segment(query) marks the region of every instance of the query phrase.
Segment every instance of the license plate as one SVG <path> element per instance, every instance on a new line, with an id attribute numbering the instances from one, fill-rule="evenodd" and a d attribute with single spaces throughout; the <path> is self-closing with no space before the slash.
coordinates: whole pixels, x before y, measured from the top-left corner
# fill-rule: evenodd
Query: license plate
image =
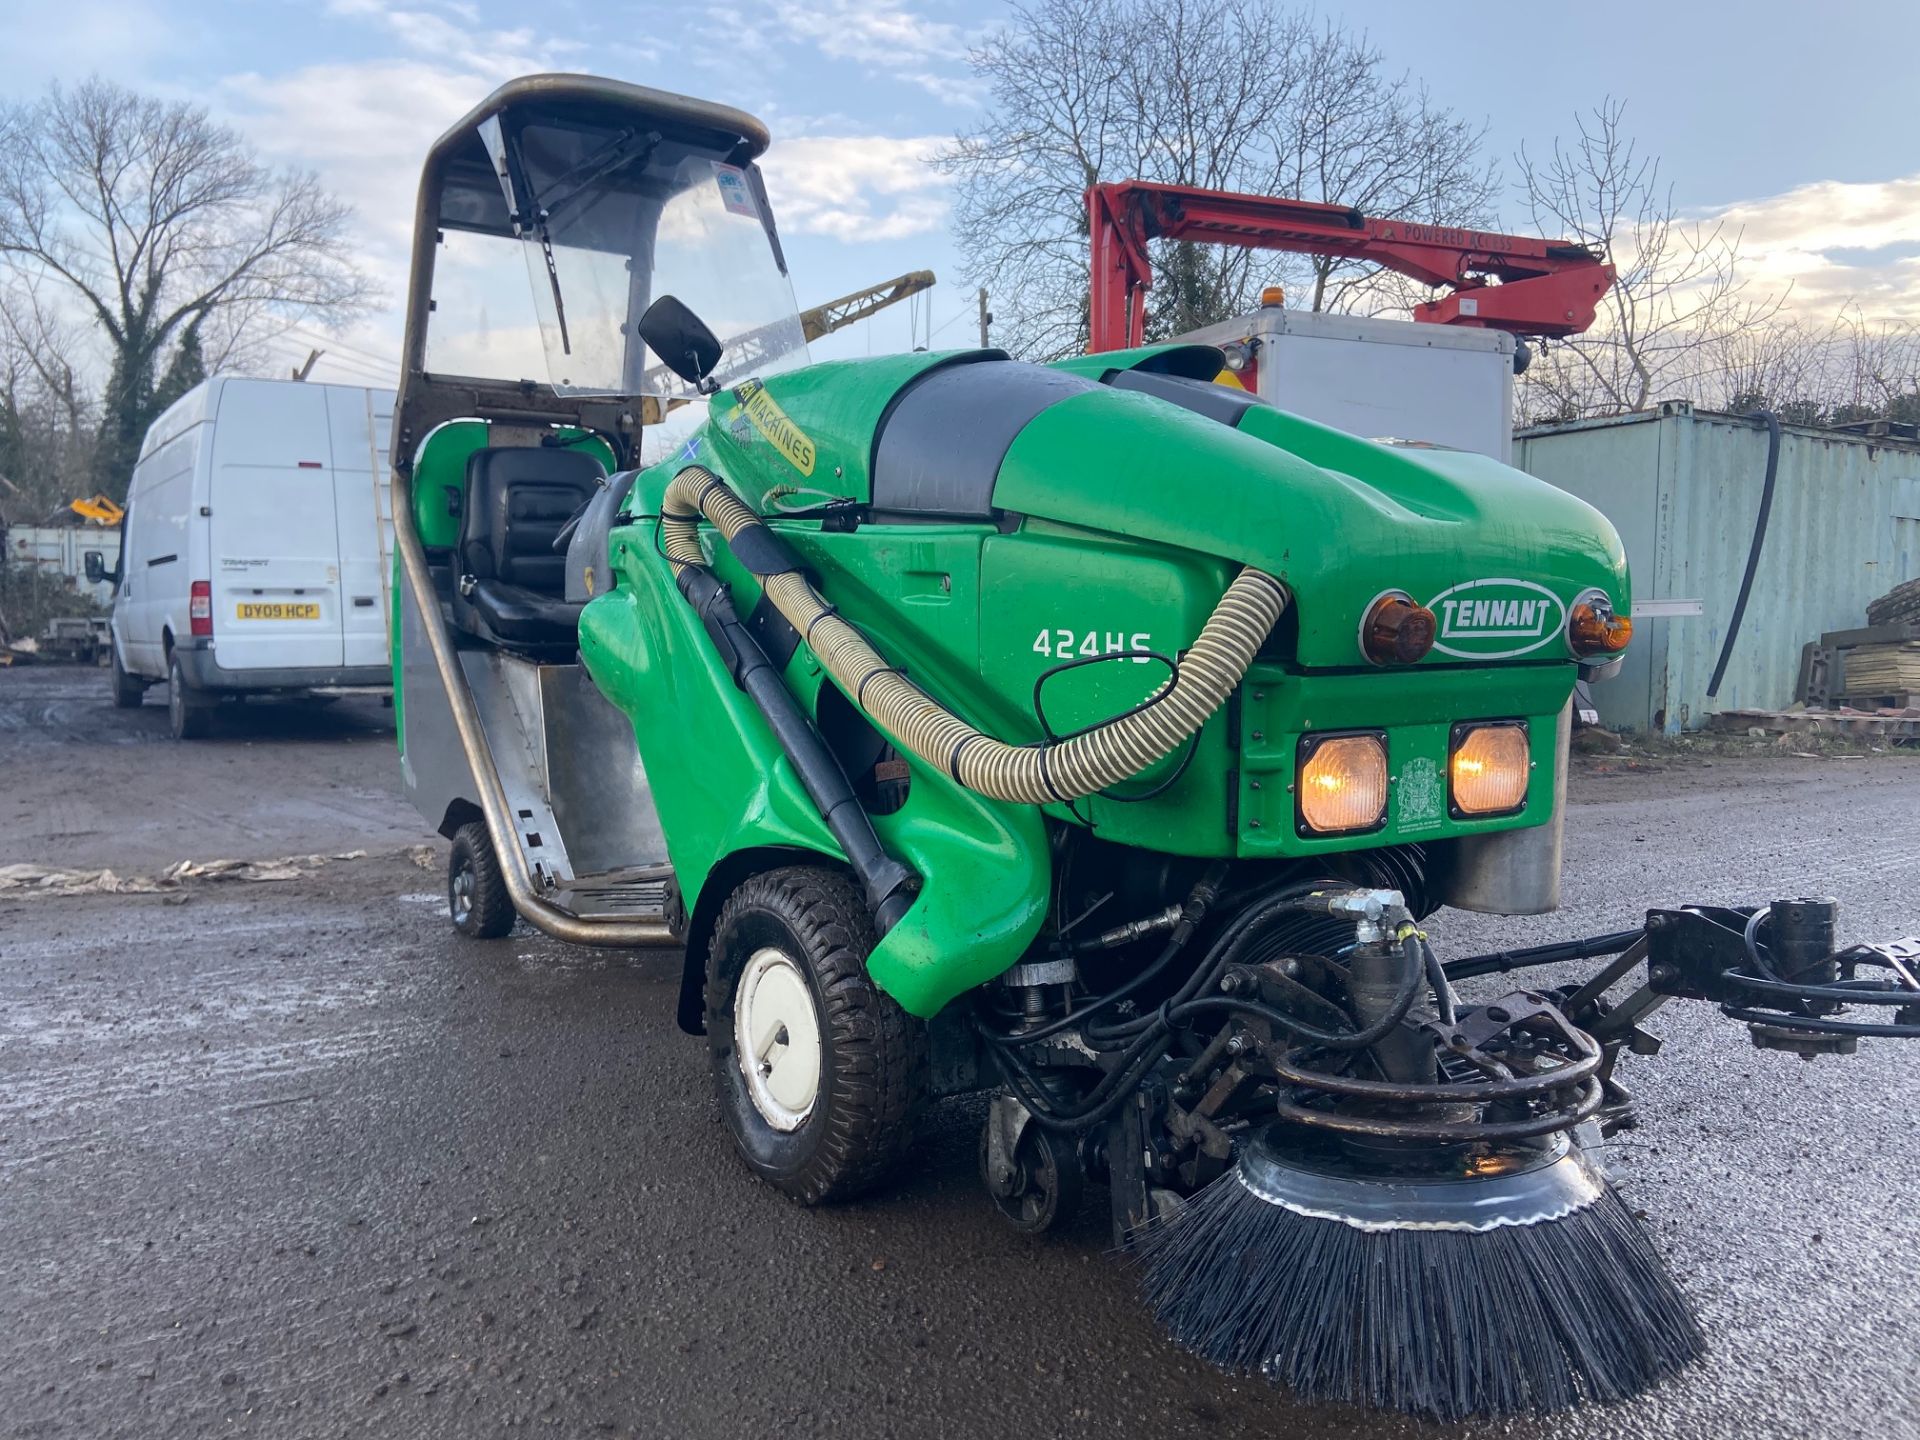
<path id="1" fill-rule="evenodd" d="M 321 608 L 317 603 L 256 602 L 236 604 L 236 619 L 241 620 L 289 621 L 320 620 Z"/>

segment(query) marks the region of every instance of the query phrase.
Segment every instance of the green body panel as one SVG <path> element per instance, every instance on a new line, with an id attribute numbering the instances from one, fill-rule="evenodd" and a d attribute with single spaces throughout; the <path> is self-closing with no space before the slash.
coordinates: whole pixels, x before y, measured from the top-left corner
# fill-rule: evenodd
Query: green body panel
<path id="1" fill-rule="evenodd" d="M 1539 824 L 1548 819 L 1553 807 L 1557 718 L 1572 691 L 1572 666 L 1550 663 L 1511 665 L 1490 686 L 1485 671 L 1466 667 L 1415 668 L 1398 672 L 1389 686 L 1377 672 L 1307 675 L 1283 665 L 1260 663 L 1248 674 L 1239 718 L 1236 787 L 1239 854 L 1248 857 L 1326 853 L 1412 842 L 1422 843 Z M 1309 734 L 1358 730 L 1385 731 L 1390 783 L 1387 813 L 1382 828 L 1360 836 L 1308 837 L 1296 825 L 1294 782 L 1301 738 Z M 1453 724 L 1464 720 L 1526 720 L 1532 764 L 1527 800 L 1517 815 L 1457 820 L 1449 815 L 1445 789 Z"/>
<path id="2" fill-rule="evenodd" d="M 1358 625 L 1371 600 L 1386 588 L 1404 589 L 1422 604 L 1467 582 L 1501 577 L 1547 588 L 1564 606 L 1590 587 L 1604 590 L 1623 614 L 1629 602 L 1624 552 L 1611 526 L 1586 503 L 1486 457 L 1442 450 L 1387 447 L 1260 406 L 1251 407 L 1237 430 L 1138 392 L 1104 389 L 1073 396 L 1041 413 L 1018 435 L 1001 470 L 994 498 L 1007 509 L 1117 535 L 1145 538 L 1263 568 L 1289 584 L 1298 639 L 1292 657 L 1306 667 L 1359 666 Z M 1530 657 L 1571 659 L 1555 638 Z M 1451 663 L 1438 649 L 1421 664 Z"/>
<path id="3" fill-rule="evenodd" d="M 639 523 L 616 530 L 612 548 L 616 588 L 587 605 L 580 625 L 581 655 L 600 690 L 631 717 L 682 894 L 700 898 L 714 866 L 738 850 L 771 846 L 794 847 L 841 859 L 839 849 L 753 704 L 734 684 L 653 543 L 652 518 L 673 469 L 660 466 L 637 479 L 627 510 Z M 1030 946 L 1044 918 L 1050 885 L 1050 858 L 1040 812 L 975 796 L 931 773 L 916 760 L 907 803 L 893 814 L 874 816 L 874 827 L 885 847 L 927 880 L 905 918 L 882 939 L 867 962 L 875 981 L 913 1014 L 929 1017 L 957 996 L 1006 970 Z M 895 547 L 862 547 L 878 584 L 918 562 L 924 545 L 938 545 L 942 562 L 965 575 L 980 538 L 955 527 L 945 535 Z M 810 715 L 817 707 L 825 673 L 803 645 L 784 672 L 787 684 Z M 720 543 L 714 546 L 714 570 L 730 584 L 739 613 L 750 613 L 759 588 Z M 915 626 L 887 626 L 888 614 L 876 613 L 872 632 L 883 645 L 904 650 Z M 792 524 L 795 541 L 857 540 Z M 822 543 L 807 552 L 825 572 L 834 570 L 833 546 Z M 841 571 L 826 584 L 851 594 Z"/>
<path id="4" fill-rule="evenodd" d="M 452 549 L 458 542 L 460 528 L 459 501 L 450 500 L 449 496 L 464 496 L 468 460 L 473 453 L 489 446 L 491 425 L 481 420 L 458 420 L 436 428 L 421 442 L 411 480 L 415 528 L 425 549 Z M 616 464 L 613 452 L 603 439 L 575 429 L 563 429 L 552 432 L 568 443 L 578 445 L 596 454 L 606 472 L 611 474 Z"/>
<path id="5" fill-rule="evenodd" d="M 772 485 L 793 484 L 864 501 L 871 498 L 870 471 L 875 436 L 884 412 L 896 393 L 919 374 L 978 351 L 951 351 L 897 355 L 819 364 L 769 379 L 765 387 L 787 416 L 810 440 L 816 454 L 810 476 L 794 466 L 744 415 L 732 390 L 713 396 L 699 461 L 736 479 L 742 498 L 759 509 L 762 494 Z"/>
<path id="6" fill-rule="evenodd" d="M 771 522 L 828 598 L 922 688 L 978 727 L 1015 745 L 1045 738 L 1032 701 L 1040 679 L 1050 731 L 1063 735 L 1140 704 L 1167 676 L 1165 663 L 1131 654 L 1079 667 L 1068 663 L 1122 651 L 1177 656 L 1191 645 L 1238 568 L 1255 564 L 1287 581 L 1294 601 L 1238 695 L 1205 725 L 1193 746 L 1111 795 L 1043 809 L 984 800 L 913 757 L 904 807 L 873 822 L 884 845 L 925 879 L 925 889 L 868 962 L 876 982 L 914 1014 L 926 1016 L 1020 960 L 1043 926 L 1053 881 L 1047 822 L 1092 826 L 1101 838 L 1166 854 L 1262 859 L 1446 839 L 1546 822 L 1553 810 L 1555 724 L 1576 675 L 1559 630 L 1568 606 L 1588 588 L 1629 605 L 1624 558 L 1611 526 L 1585 504 L 1483 457 L 1361 441 L 1256 404 L 1232 428 L 1145 393 L 1105 389 L 1071 395 L 1043 410 L 1016 436 L 997 474 L 995 523 L 863 523 L 849 533 L 778 515 L 767 499 L 781 485 L 866 499 L 875 431 L 902 387 L 953 356 L 917 355 L 819 365 L 713 398 L 708 419 L 677 458 L 638 476 L 613 540 L 614 588 L 587 605 L 580 627 L 581 655 L 598 686 L 632 721 L 683 895 L 697 911 L 717 903 L 708 880 L 731 854 L 775 846 L 839 858 L 837 847 L 752 703 L 733 683 L 658 549 L 655 523 L 666 484 L 689 462 L 710 467 Z M 1385 823 L 1368 834 L 1313 839 L 1295 825 L 1293 783 L 1301 736 L 1350 728 L 1384 732 L 1393 784 Z M 1525 719 L 1535 761 L 1526 806 L 1516 815 L 1469 821 L 1448 814 L 1444 785 L 1452 725 L 1470 719 Z M 1414 666 L 1374 669 L 1358 650 L 1358 625 L 1372 599 L 1392 587 L 1428 604 L 1458 591 L 1481 602 L 1458 607 L 1465 637 Z M 761 599 L 758 584 L 709 529 L 707 551 L 742 617 Z M 783 677 L 804 711 L 818 718 L 825 677 L 811 650 L 799 643 Z M 1067 365 L 1093 378 L 1129 363 L 1153 367 L 1164 346 Z M 1510 640 L 1516 595 L 1538 610 L 1537 633 Z M 1156 362 L 1175 374 L 1193 364 L 1175 355 Z"/>

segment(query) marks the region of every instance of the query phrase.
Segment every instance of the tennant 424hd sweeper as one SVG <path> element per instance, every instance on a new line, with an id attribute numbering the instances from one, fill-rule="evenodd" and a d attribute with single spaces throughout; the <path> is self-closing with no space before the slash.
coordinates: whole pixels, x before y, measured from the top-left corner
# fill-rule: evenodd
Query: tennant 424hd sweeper
<path id="1" fill-rule="evenodd" d="M 1920 942 L 1842 947 L 1831 901 L 1651 909 L 1639 930 L 1443 963 L 1420 927 L 1437 907 L 1534 914 L 1557 904 L 1570 694 L 1578 675 L 1614 664 L 1631 634 L 1627 564 L 1614 529 L 1586 504 L 1482 455 L 1351 437 L 1219 384 L 1219 349 L 1145 345 L 1043 366 L 980 350 L 810 365 L 760 169 L 766 129 L 732 108 L 602 80 L 548 75 L 508 83 L 434 145 L 423 174 L 394 445 L 398 584 L 394 652 L 404 779 L 425 816 L 451 840 L 450 916 L 465 935 L 503 936 L 517 916 L 569 942 L 685 948 L 680 1024 L 705 1035 L 721 1109 L 747 1167 L 804 1204 L 843 1199 L 882 1182 L 930 1095 L 987 1092 L 980 1164 L 991 1201 L 1018 1228 L 1045 1231 L 1101 1184 L 1154 1311 L 1198 1355 L 1301 1392 L 1450 1418 L 1629 1396 L 1696 1357 L 1702 1334 L 1589 1147 L 1632 1115 L 1616 1062 L 1654 1047 L 1640 1022 L 1670 998 L 1716 1005 L 1762 1044 L 1817 1056 L 1920 1031 Z M 635 469 L 642 430 L 692 400 L 706 408 L 657 465 Z M 1586 982 L 1515 989 L 1490 977 L 1581 958 L 1600 965 Z"/>

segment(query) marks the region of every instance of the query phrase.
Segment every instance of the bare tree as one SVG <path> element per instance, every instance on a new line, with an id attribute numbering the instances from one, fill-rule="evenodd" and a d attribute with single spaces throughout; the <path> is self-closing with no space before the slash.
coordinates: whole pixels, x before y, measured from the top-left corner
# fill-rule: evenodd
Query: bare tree
<path id="1" fill-rule="evenodd" d="M 1523 149 L 1517 158 L 1519 186 L 1537 231 L 1586 244 L 1610 257 L 1619 272 L 1593 330 L 1552 349 L 1530 370 L 1522 409 L 1531 418 L 1570 418 L 1643 409 L 1653 399 L 1693 390 L 1703 372 L 1712 371 L 1713 349 L 1730 337 L 1769 325 L 1779 313 L 1785 296 L 1753 294 L 1739 271 L 1739 235 L 1717 222 L 1689 223 L 1677 218 L 1671 185 L 1661 183 L 1658 159 L 1643 155 L 1621 128 L 1625 103 L 1610 99 L 1577 121 L 1576 139 L 1555 142 L 1551 156 L 1538 162 Z"/>
<path id="2" fill-rule="evenodd" d="M 204 373 L 206 338 L 232 343 L 257 316 L 340 315 L 358 308 L 368 296 L 368 283 L 349 258 L 345 240 L 351 210 L 325 192 L 311 173 L 275 171 L 232 131 L 214 123 L 202 106 L 145 97 L 97 77 L 69 90 L 56 86 L 39 103 L 0 108 L 0 257 L 16 277 L 43 290 L 51 285 L 99 328 L 110 355 L 93 475 L 97 488 L 122 495 L 146 428 L 162 406 Z"/>
<path id="3" fill-rule="evenodd" d="M 98 432 L 98 402 L 83 362 L 83 325 L 59 314 L 32 285 L 14 284 L 0 291 L 0 480 L 5 480 L 7 511 L 35 520 L 91 487 L 93 454 Z"/>
<path id="4" fill-rule="evenodd" d="M 1414 83 L 1385 74 L 1383 56 L 1362 36 L 1260 0 L 1241 6 L 1203 5 L 1194 0 L 1028 0 L 1015 6 L 1010 24 L 972 52 L 972 67 L 992 88 L 991 120 L 957 139 L 934 163 L 957 179 L 955 232 L 972 280 L 994 291 L 996 312 L 1011 347 L 1041 357 L 1073 353 L 1086 345 L 1088 240 L 1085 192 L 1092 183 L 1132 178 L 1333 201 L 1384 214 L 1444 223 L 1486 224 L 1497 179 L 1480 155 L 1481 131 L 1431 102 Z M 1350 260 L 1320 264 L 1226 247 L 1157 242 L 1149 335 L 1171 335 L 1248 310 L 1260 285 L 1284 279 L 1315 308 L 1351 308 L 1375 302 L 1366 267 Z"/>

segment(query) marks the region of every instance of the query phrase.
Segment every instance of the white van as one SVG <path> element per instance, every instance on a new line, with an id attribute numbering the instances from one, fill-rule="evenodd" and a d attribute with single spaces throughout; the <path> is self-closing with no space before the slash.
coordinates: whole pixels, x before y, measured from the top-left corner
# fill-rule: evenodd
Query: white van
<path id="1" fill-rule="evenodd" d="M 178 739 L 206 734 L 214 705 L 227 696 L 389 689 L 387 568 L 391 551 L 388 451 L 394 397 L 392 390 L 215 376 L 185 394 L 150 427 L 130 485 L 111 624 L 114 702 L 136 707 L 149 684 L 168 682 L 171 726 Z"/>

